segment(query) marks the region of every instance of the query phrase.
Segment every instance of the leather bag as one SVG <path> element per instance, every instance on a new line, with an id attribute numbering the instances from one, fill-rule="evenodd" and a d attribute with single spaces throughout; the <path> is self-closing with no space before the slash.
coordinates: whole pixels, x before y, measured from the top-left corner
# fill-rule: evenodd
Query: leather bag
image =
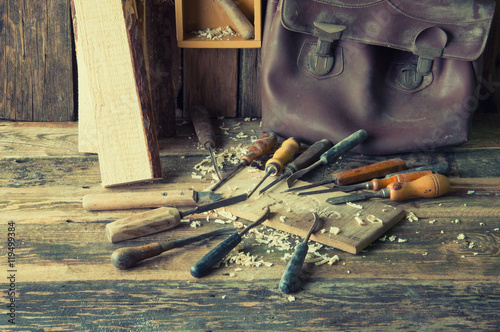
<path id="1" fill-rule="evenodd" d="M 392 1 L 370 0 L 270 0 L 267 5 L 262 50 L 262 129 L 286 137 L 294 137 L 308 144 L 326 138 L 336 143 L 359 129 L 365 129 L 369 135 L 368 139 L 352 151 L 369 155 L 390 154 L 413 151 L 431 151 L 440 147 L 456 145 L 465 142 L 468 137 L 470 121 L 479 101 L 480 81 L 479 60 L 487 41 L 496 2 L 491 0 Z"/>

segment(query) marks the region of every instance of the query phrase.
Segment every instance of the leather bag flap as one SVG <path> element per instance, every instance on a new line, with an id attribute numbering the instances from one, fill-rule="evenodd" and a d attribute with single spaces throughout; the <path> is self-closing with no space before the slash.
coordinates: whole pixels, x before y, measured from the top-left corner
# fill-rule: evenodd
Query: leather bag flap
<path id="1" fill-rule="evenodd" d="M 495 6 L 495 1 L 489 0 L 443 0 L 439 1 L 431 0 L 348 0 L 282 0 L 282 23 L 285 28 L 291 31 L 313 35 L 316 24 L 326 24 L 345 25 L 346 29 L 342 32 L 341 39 L 354 41 L 362 43 L 393 48 L 418 54 L 419 50 L 418 42 L 424 35 L 428 44 L 441 44 L 443 39 L 442 34 L 438 33 L 434 36 L 428 32 L 443 30 L 446 34 L 444 50 L 438 55 L 447 58 L 470 61 L 476 60 L 483 52 L 492 22 Z"/>

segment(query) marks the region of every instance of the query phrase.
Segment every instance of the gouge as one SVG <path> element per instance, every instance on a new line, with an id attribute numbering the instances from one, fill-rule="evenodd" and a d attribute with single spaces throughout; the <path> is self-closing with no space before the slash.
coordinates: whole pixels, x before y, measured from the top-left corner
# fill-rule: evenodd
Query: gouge
<path id="1" fill-rule="evenodd" d="M 367 138 L 367 132 L 361 129 L 351 135 L 335 145 L 330 149 L 322 155 L 320 156 L 320 160 L 316 162 L 310 166 L 297 172 L 290 176 L 287 180 L 287 184 L 289 188 L 290 188 L 294 181 L 301 177 L 305 174 L 314 169 L 322 165 L 325 165 L 331 162 L 361 143 Z"/>
<path id="2" fill-rule="evenodd" d="M 277 140 L 277 137 L 274 133 L 270 132 L 265 134 L 248 148 L 248 152 L 240 158 L 240 162 L 236 168 L 228 175 L 214 185 L 210 190 L 214 191 L 220 187 L 224 183 L 237 173 L 241 169 L 250 165 L 255 159 L 259 159 L 270 151 L 276 144 Z"/>
<path id="3" fill-rule="evenodd" d="M 254 27 L 252 23 L 248 19 L 236 3 L 232 0 L 218 0 L 219 3 L 233 23 L 237 32 L 245 39 L 250 39 L 254 37 Z"/>
<path id="4" fill-rule="evenodd" d="M 201 145 L 209 151 L 214 168 L 214 169 L 219 180 L 222 179 L 217 162 L 213 149 L 215 148 L 215 134 L 214 129 L 211 122 L 210 116 L 207 109 L 199 105 L 195 105 L 190 111 L 189 113 L 199 141 Z"/>
<path id="5" fill-rule="evenodd" d="M 273 157 L 266 162 L 265 169 L 266 173 L 260 181 L 254 188 L 248 196 L 249 198 L 258 188 L 270 175 L 275 176 L 280 174 L 283 170 L 284 166 L 290 162 L 295 154 L 299 151 L 300 147 L 300 143 L 294 138 L 289 138 L 283 142 L 282 146 L 274 153 Z"/>
<path id="6" fill-rule="evenodd" d="M 403 173 L 395 175 L 389 178 L 379 179 L 374 179 L 368 182 L 361 183 L 349 186 L 335 186 L 337 187 L 322 190 L 302 192 L 297 195 L 310 195 L 326 193 L 336 191 L 348 192 L 358 190 L 362 190 L 364 189 L 376 191 L 387 187 L 390 183 L 399 182 L 410 182 L 418 179 L 424 176 L 431 174 L 438 174 L 432 171 L 420 171 L 422 172 Z"/>
<path id="7" fill-rule="evenodd" d="M 216 202 L 198 206 L 191 210 L 181 212 L 175 208 L 163 207 L 143 213 L 138 214 L 115 221 L 106 225 L 106 234 L 109 241 L 116 242 L 148 235 L 167 230 L 175 227 L 180 224 L 181 220 L 187 215 L 204 212 L 234 204 L 246 200 L 248 195 L 243 194 L 229 198 L 220 200 Z"/>
<path id="8" fill-rule="evenodd" d="M 119 269 L 127 269 L 133 266 L 143 260 L 160 255 L 162 253 L 175 248 L 179 248 L 202 240 L 208 238 L 226 234 L 233 232 L 237 228 L 231 227 L 233 228 L 225 228 L 183 239 L 160 243 L 154 243 L 137 247 L 133 247 L 121 248 L 114 251 L 111 256 L 111 261 L 114 266 Z"/>
<path id="9" fill-rule="evenodd" d="M 397 158 L 386 161 L 364 166 L 353 169 L 340 172 L 333 174 L 332 179 L 299 187 L 290 188 L 284 191 L 286 192 L 295 191 L 300 191 L 332 183 L 340 185 L 355 183 L 383 176 L 389 173 L 406 169 L 406 163 L 401 159 Z"/>
<path id="10" fill-rule="evenodd" d="M 306 256 L 308 251 L 308 242 L 311 235 L 318 227 L 320 219 L 315 212 L 314 214 L 313 212 L 314 222 L 309 231 L 304 239 L 304 241 L 298 244 L 292 257 L 288 263 L 280 281 L 279 286 L 280 291 L 287 294 L 292 293 L 297 291 L 300 285 L 300 281 L 299 276 L 301 270 Z"/>
<path id="11" fill-rule="evenodd" d="M 260 190 L 259 194 L 261 194 L 275 185 L 282 180 L 288 177 L 299 170 L 307 167 L 314 163 L 322 154 L 331 148 L 333 144 L 327 139 L 323 139 L 314 143 L 300 155 L 292 162 L 286 165 L 284 170 L 280 176 L 275 180 L 264 188 Z"/>
<path id="12" fill-rule="evenodd" d="M 194 206 L 203 203 L 210 203 L 221 199 L 224 195 L 208 191 L 180 190 L 166 190 L 162 191 L 142 191 L 118 193 L 88 194 L 83 197 L 83 208 L 90 211 L 111 210 L 139 209 L 146 208 L 156 208 L 165 206 L 174 207 Z"/>
<path id="13" fill-rule="evenodd" d="M 403 201 L 414 197 L 431 198 L 439 197 L 447 193 L 450 188 L 450 181 L 446 176 L 439 174 L 431 174 L 420 178 L 411 182 L 397 182 L 389 184 L 386 188 L 382 189 L 375 193 L 365 192 L 330 198 L 325 201 L 331 204 L 339 204 L 356 201 L 369 199 L 374 197 L 387 198 L 393 201 Z"/>
<path id="14" fill-rule="evenodd" d="M 196 263 L 191 267 L 190 272 L 193 277 L 200 278 L 208 273 L 212 267 L 222 260 L 229 252 L 239 244 L 242 240 L 243 235 L 247 233 L 251 229 L 259 225 L 265 221 L 268 217 L 269 213 L 269 207 L 266 207 L 264 213 L 253 223 L 248 226 L 242 231 L 240 233 L 236 232 L 215 247 L 210 251 Z"/>

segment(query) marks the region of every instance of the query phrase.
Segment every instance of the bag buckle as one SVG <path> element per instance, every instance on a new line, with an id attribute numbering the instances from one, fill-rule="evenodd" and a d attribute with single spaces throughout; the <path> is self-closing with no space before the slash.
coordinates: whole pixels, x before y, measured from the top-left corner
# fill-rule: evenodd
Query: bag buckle
<path id="1" fill-rule="evenodd" d="M 435 57 L 436 58 L 442 57 L 448 38 L 445 31 L 438 27 L 430 27 L 420 32 L 415 39 L 415 45 L 413 53 L 419 56 L 417 64 L 410 64 L 402 69 L 398 76 L 398 81 L 401 86 L 406 89 L 411 90 L 418 88 L 422 84 L 423 78 L 431 73 Z"/>
<path id="2" fill-rule="evenodd" d="M 332 50 L 333 42 L 340 39 L 343 31 L 346 29 L 346 26 L 318 22 L 314 22 L 315 28 L 313 34 L 314 36 L 318 37 L 318 40 L 315 52 L 309 56 L 309 65 L 312 71 L 317 75 L 325 75 L 331 71 L 334 65 L 335 61 Z"/>

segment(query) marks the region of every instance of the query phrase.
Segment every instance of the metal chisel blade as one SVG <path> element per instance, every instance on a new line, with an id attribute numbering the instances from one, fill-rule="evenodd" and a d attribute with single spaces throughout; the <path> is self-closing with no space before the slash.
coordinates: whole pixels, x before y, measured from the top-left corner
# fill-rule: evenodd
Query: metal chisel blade
<path id="1" fill-rule="evenodd" d="M 357 201 L 364 200 L 375 197 L 379 197 L 380 196 L 376 193 L 367 193 L 361 192 L 363 193 L 357 193 L 343 196 L 333 197 L 326 200 L 327 203 L 335 205 L 338 204 L 342 204 L 344 203 Z"/>
<path id="2" fill-rule="evenodd" d="M 216 193 L 211 191 L 200 191 L 196 193 L 197 197 L 197 203 L 210 203 L 218 201 L 223 198 L 224 194 L 220 193 Z"/>

